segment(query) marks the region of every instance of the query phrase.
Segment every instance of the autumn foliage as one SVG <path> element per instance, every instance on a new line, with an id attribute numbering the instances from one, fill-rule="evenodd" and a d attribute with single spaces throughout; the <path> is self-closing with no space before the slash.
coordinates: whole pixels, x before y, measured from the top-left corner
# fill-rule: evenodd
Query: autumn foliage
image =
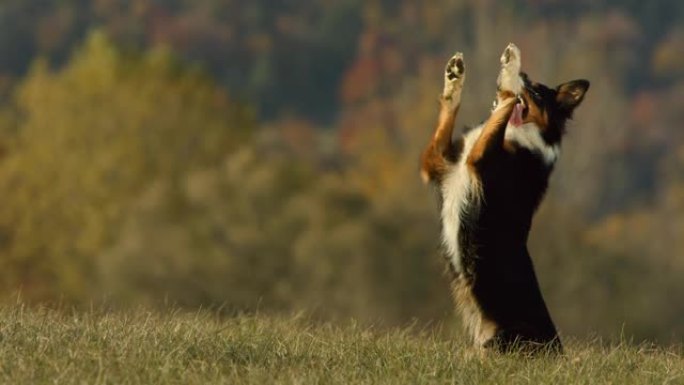
<path id="1" fill-rule="evenodd" d="M 524 52 L 524 68 L 534 79 L 550 85 L 576 78 L 590 78 L 593 87 L 570 125 L 550 191 L 533 225 L 531 247 L 543 291 L 562 334 L 625 335 L 670 342 L 684 337 L 684 180 L 684 75 L 682 63 L 684 5 L 674 1 L 637 2 L 469 1 L 266 1 L 49 1 L 16 1 L 0 4 L 0 240 L 1 292 L 36 302 L 64 302 L 81 307 L 95 301 L 120 306 L 175 304 L 186 308 L 215 307 L 227 311 L 289 312 L 302 309 L 324 319 L 352 317 L 382 325 L 451 320 L 452 311 L 439 248 L 439 227 L 434 193 L 420 183 L 417 157 L 433 129 L 444 62 L 455 50 L 464 51 L 469 69 L 459 124 L 477 124 L 486 114 L 492 101 L 499 52 L 511 40 Z"/>

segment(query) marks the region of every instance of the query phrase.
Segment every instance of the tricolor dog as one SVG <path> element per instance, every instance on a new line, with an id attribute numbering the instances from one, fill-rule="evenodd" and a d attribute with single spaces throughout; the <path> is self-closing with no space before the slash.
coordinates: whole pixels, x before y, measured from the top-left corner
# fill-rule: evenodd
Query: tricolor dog
<path id="1" fill-rule="evenodd" d="M 566 123 L 583 99 L 590 83 L 585 80 L 571 81 L 552 88 L 533 81 L 521 69 L 521 52 L 513 43 L 502 53 L 496 96 L 491 114 L 483 124 L 454 139 L 452 132 L 461 101 L 461 94 L 466 75 L 463 54 L 457 53 L 447 62 L 438 123 L 432 139 L 422 155 L 421 174 L 424 181 L 433 183 L 439 192 L 441 206 L 442 240 L 452 279 L 453 296 L 463 318 L 463 322 L 476 347 L 491 347 L 501 351 L 516 349 L 535 352 L 545 349 L 560 352 L 563 348 L 541 293 L 527 246 L 527 241 L 533 215 L 541 201 L 547 188 L 549 177 L 558 158 Z"/>

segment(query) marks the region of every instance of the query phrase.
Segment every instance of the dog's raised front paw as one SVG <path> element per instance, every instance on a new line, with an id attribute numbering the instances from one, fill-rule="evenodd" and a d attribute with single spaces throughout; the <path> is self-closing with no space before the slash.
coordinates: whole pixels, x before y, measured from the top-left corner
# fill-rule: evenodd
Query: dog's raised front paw
<path id="1" fill-rule="evenodd" d="M 521 53 L 519 48 L 513 43 L 509 43 L 509 45 L 504 50 L 500 59 L 501 65 L 507 67 L 513 70 L 517 70 L 519 73 L 521 66 Z"/>
<path id="2" fill-rule="evenodd" d="M 447 63 L 444 75 L 444 88 L 442 96 L 446 100 L 450 100 L 453 106 L 460 104 L 460 95 L 465 78 L 465 64 L 462 52 L 458 52 L 453 55 Z"/>
<path id="3" fill-rule="evenodd" d="M 521 66 L 521 53 L 519 48 L 515 44 L 510 43 L 503 52 L 500 59 L 501 65 L 501 70 L 497 82 L 499 91 L 506 91 L 511 92 L 515 95 L 519 95 L 522 91 L 523 86 L 523 82 L 520 76 Z"/>

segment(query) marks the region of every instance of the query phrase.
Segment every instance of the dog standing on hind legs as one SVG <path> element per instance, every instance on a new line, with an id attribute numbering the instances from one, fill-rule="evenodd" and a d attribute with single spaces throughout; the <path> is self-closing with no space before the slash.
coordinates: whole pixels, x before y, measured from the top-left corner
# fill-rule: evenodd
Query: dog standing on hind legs
<path id="1" fill-rule="evenodd" d="M 493 348 L 502 352 L 520 349 L 527 352 L 562 351 L 562 345 L 539 288 L 532 261 L 527 249 L 527 240 L 533 216 L 547 188 L 549 177 L 557 160 L 566 122 L 583 99 L 590 83 L 585 80 L 576 80 L 551 88 L 531 80 L 521 69 L 521 53 L 515 45 L 509 43 L 501 57 L 501 69 L 498 76 L 496 97 L 491 115 L 484 123 L 456 139 L 452 138 L 453 128 L 461 102 L 461 94 L 466 74 L 463 55 L 457 52 L 446 65 L 443 93 L 440 98 L 440 112 L 436 130 L 422 157 L 421 174 L 424 181 L 433 183 L 439 191 L 441 207 L 442 239 L 451 274 L 453 296 L 463 318 L 464 327 L 477 348 Z"/>

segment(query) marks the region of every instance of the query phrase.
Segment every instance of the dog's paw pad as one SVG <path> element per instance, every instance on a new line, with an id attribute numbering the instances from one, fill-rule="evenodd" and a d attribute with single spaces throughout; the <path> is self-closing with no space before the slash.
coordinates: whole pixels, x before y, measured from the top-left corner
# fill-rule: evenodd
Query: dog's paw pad
<path id="1" fill-rule="evenodd" d="M 509 43 L 509 45 L 505 49 L 502 54 L 500 60 L 502 66 L 515 67 L 520 68 L 521 60 L 521 53 L 519 48 L 513 43 Z"/>
<path id="2" fill-rule="evenodd" d="M 515 44 L 511 43 L 504 49 L 500 59 L 501 69 L 497 82 L 498 87 L 500 91 L 509 91 L 516 95 L 518 95 L 522 90 L 523 86 L 523 82 L 520 76 L 521 66 L 521 51 Z"/>
<path id="3" fill-rule="evenodd" d="M 445 76 L 448 81 L 455 81 L 462 78 L 465 71 L 465 66 L 462 52 L 458 52 L 449 60 L 446 66 L 445 72 Z"/>
<path id="4" fill-rule="evenodd" d="M 465 65 L 463 55 L 460 51 L 455 54 L 449 60 L 446 66 L 444 76 L 444 83 L 443 98 L 451 101 L 452 106 L 456 106 L 460 101 L 460 94 L 465 78 Z"/>

